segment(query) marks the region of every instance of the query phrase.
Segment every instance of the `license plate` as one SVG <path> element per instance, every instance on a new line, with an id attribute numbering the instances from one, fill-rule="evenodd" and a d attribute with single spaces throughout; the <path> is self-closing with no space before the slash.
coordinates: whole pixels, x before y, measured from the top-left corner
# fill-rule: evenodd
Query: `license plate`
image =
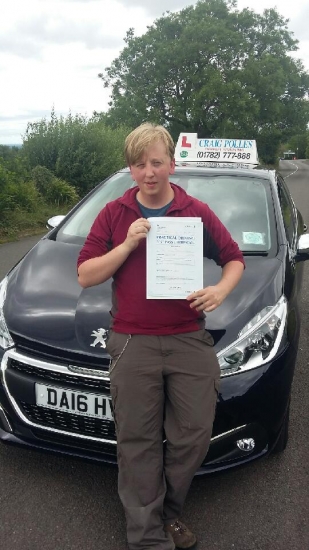
<path id="1" fill-rule="evenodd" d="M 44 384 L 35 383 L 36 400 L 36 404 L 43 407 L 75 414 L 96 418 L 102 418 L 112 420 L 113 418 L 110 399 L 102 395 L 76 391 L 69 389 L 43 385 Z"/>

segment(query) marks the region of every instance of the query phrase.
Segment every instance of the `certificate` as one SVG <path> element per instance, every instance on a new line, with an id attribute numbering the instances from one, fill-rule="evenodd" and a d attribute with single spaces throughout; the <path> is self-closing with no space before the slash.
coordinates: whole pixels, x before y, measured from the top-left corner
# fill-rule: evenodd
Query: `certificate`
<path id="1" fill-rule="evenodd" d="M 203 224 L 200 217 L 181 217 L 177 218 L 165 217 L 153 217 L 148 219 L 152 227 L 147 234 L 146 245 L 147 252 L 146 256 L 147 282 L 146 295 L 147 299 L 184 299 L 193 292 L 203 288 Z"/>

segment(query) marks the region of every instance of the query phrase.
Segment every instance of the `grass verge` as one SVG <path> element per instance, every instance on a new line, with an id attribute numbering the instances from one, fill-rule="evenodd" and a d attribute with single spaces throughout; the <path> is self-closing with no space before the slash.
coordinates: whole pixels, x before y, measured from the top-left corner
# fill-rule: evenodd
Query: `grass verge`
<path id="1" fill-rule="evenodd" d="M 20 209 L 16 209 L 15 211 L 6 213 L 0 223 L 0 244 L 7 242 L 19 240 L 21 238 L 38 234 L 43 234 L 47 232 L 46 224 L 48 219 L 54 215 L 65 214 L 69 211 L 69 207 L 61 207 L 53 205 L 41 205 L 43 204 L 37 206 L 36 211 L 30 212 Z"/>

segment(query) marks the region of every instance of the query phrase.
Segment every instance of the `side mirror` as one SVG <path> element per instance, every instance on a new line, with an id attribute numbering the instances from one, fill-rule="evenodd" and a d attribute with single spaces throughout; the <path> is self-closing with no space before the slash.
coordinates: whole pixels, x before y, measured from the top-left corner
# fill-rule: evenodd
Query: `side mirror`
<path id="1" fill-rule="evenodd" d="M 62 222 L 65 217 L 64 215 L 56 215 L 48 219 L 46 226 L 47 229 L 52 229 L 56 227 Z"/>
<path id="2" fill-rule="evenodd" d="M 300 262 L 309 259 L 309 234 L 303 234 L 299 237 L 297 245 L 296 261 Z"/>

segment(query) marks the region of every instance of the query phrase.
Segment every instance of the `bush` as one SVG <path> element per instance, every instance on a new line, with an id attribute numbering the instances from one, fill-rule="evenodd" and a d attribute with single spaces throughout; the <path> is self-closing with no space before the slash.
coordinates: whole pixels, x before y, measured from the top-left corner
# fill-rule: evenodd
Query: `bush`
<path id="1" fill-rule="evenodd" d="M 19 183 L 9 183 L 6 190 L 7 196 L 10 202 L 10 209 L 18 208 L 30 212 L 36 209 L 38 204 L 41 200 L 40 196 L 33 182 L 21 182 Z"/>
<path id="2" fill-rule="evenodd" d="M 54 175 L 50 170 L 43 166 L 37 165 L 36 167 L 32 169 L 31 174 L 33 180 L 37 189 L 41 194 L 43 196 L 45 196 L 48 191 L 48 186 L 52 183 L 54 176 Z"/>
<path id="3" fill-rule="evenodd" d="M 54 177 L 52 181 L 46 190 L 45 194 L 45 198 L 47 202 L 55 204 L 58 206 L 66 205 L 68 206 L 73 205 L 77 202 L 79 198 L 77 193 L 74 187 L 69 184 L 65 181 Z"/>
<path id="4" fill-rule="evenodd" d="M 34 177 L 38 189 L 43 194 L 42 188 L 49 184 L 50 173 L 74 186 L 79 194 L 83 196 L 98 183 L 117 170 L 125 165 L 125 161 L 123 151 L 125 138 L 130 129 L 120 125 L 116 128 L 111 128 L 105 119 L 98 115 L 94 115 L 90 120 L 80 115 L 57 118 L 53 110 L 50 122 L 43 118 L 40 122 L 29 124 L 24 137 L 23 153 L 31 168 L 35 170 Z"/>

